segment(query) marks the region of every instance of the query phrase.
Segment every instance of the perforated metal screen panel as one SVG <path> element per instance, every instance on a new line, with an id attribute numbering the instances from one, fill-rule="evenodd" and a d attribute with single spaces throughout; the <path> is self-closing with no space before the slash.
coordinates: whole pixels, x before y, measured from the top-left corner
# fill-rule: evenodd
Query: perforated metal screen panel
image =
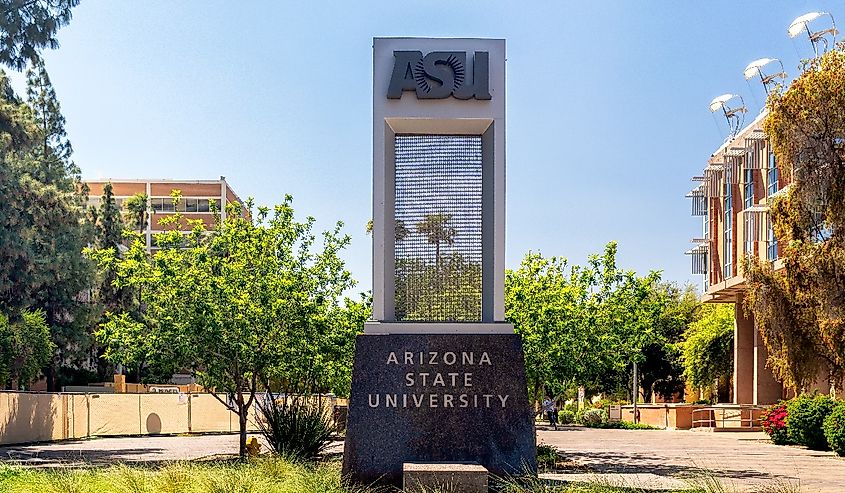
<path id="1" fill-rule="evenodd" d="M 431 135 L 395 135 L 395 240 L 394 244 L 395 274 L 395 320 L 414 321 L 481 321 L 482 295 L 482 136 Z"/>

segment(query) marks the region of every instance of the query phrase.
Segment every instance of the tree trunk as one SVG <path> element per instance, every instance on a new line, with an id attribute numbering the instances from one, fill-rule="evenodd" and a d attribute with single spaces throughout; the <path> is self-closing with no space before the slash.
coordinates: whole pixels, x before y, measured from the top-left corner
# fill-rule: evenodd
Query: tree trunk
<path id="1" fill-rule="evenodd" d="M 47 391 L 52 392 L 56 392 L 56 377 L 55 362 L 51 359 L 47 368 L 46 367 L 45 375 L 47 386 Z"/>
<path id="2" fill-rule="evenodd" d="M 239 425 L 239 456 L 241 460 L 246 459 L 247 455 L 246 440 L 247 442 L 247 424 L 248 410 L 243 399 L 243 395 L 239 392 L 236 397 L 237 407 L 238 405 Z"/>

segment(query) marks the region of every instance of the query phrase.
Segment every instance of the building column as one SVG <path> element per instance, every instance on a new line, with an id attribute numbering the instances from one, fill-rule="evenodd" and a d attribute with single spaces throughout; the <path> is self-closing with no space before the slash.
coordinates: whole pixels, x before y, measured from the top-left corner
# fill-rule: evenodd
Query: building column
<path id="1" fill-rule="evenodd" d="M 147 181 L 145 184 L 145 191 L 147 199 L 145 206 L 148 212 L 147 215 L 147 220 L 145 236 L 147 251 L 151 253 L 152 241 L 152 234 L 153 210 L 151 204 L 151 182 Z"/>
<path id="2" fill-rule="evenodd" d="M 755 327 L 753 318 L 745 316 L 743 305 L 743 297 L 738 294 L 735 306 L 734 354 L 733 377 L 733 404 L 753 404 L 755 397 Z"/>
<path id="3" fill-rule="evenodd" d="M 766 366 L 768 354 L 760 333 L 755 324 L 754 339 L 754 405 L 767 405 L 774 404 L 783 397 L 783 386 L 775 379 L 771 370 Z"/>

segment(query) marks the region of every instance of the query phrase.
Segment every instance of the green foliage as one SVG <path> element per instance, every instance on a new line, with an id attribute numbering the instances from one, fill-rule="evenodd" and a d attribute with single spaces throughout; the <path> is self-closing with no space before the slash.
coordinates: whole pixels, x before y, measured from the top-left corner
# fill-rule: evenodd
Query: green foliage
<path id="1" fill-rule="evenodd" d="M 559 423 L 565 425 L 574 423 L 576 418 L 576 412 L 570 409 L 563 409 L 558 412 L 558 419 Z"/>
<path id="2" fill-rule="evenodd" d="M 555 448 L 549 445 L 543 444 L 538 444 L 536 448 L 537 452 L 537 462 L 538 468 L 542 471 L 551 471 L 555 469 L 559 454 Z"/>
<path id="3" fill-rule="evenodd" d="M 396 316 L 402 320 L 431 320 L 435 314 L 448 313 L 453 314 L 453 321 L 464 321 L 479 320 L 481 315 L 481 298 L 482 272 L 480 263 L 470 262 L 457 253 L 443 256 L 438 253 L 437 265 L 431 265 L 419 259 L 397 259 L 395 284 L 396 288 Z"/>
<path id="4" fill-rule="evenodd" d="M 831 387 L 841 382 L 845 374 L 845 283 L 845 130 L 845 53 L 841 44 L 835 49 L 806 62 L 800 75 L 785 88 L 771 93 L 768 102 L 769 115 L 764 122 L 764 129 L 771 140 L 781 178 L 791 182 L 789 191 L 771 201 L 770 212 L 784 268 L 776 272 L 767 261 L 749 260 L 742 265 L 750 288 L 745 305 L 753 312 L 768 353 L 768 365 L 778 379 L 797 393 L 805 391 L 816 379 L 820 372 L 826 373 Z"/>
<path id="5" fill-rule="evenodd" d="M 683 356 L 684 375 L 688 381 L 697 387 L 711 386 L 716 379 L 730 375 L 732 371 L 732 363 L 734 320 L 734 304 L 708 304 L 701 307 L 701 317 L 690 324 L 684 335 L 685 340 L 682 344 Z"/>
<path id="6" fill-rule="evenodd" d="M 82 255 L 82 249 L 90 242 L 92 234 L 85 210 L 87 192 L 80 182 L 78 169 L 70 160 L 71 147 L 65 136 L 64 122 L 57 99 L 43 64 L 39 60 L 28 73 L 26 103 L 12 91 L 5 74 L 0 73 L 0 197 L 0 270 L 0 309 L 11 314 L 23 309 L 42 308 L 56 348 L 55 356 L 47 369 L 48 387 L 54 390 L 63 365 L 75 366 L 90 359 L 91 341 L 89 330 L 95 310 L 80 296 L 89 288 L 94 266 Z"/>
<path id="7" fill-rule="evenodd" d="M 829 415 L 824 419 L 823 426 L 823 431 L 829 447 L 840 456 L 845 456 L 845 402 L 837 401 Z"/>
<path id="8" fill-rule="evenodd" d="M 258 424 L 262 434 L 275 452 L 283 457 L 293 460 L 315 461 L 330 443 L 333 427 L 331 420 L 322 406 L 303 402 L 298 400 L 278 399 L 271 395 L 269 399 L 258 401 L 259 416 Z"/>
<path id="9" fill-rule="evenodd" d="M 592 427 L 601 425 L 608 422 L 608 416 L 607 412 L 603 409 L 589 409 L 582 414 L 580 423 L 586 426 Z"/>
<path id="10" fill-rule="evenodd" d="M 607 421 L 609 422 L 602 423 L 595 425 L 591 425 L 591 427 L 606 429 L 613 429 L 636 430 L 649 430 L 660 429 L 654 426 L 643 423 L 636 423 L 624 421 L 617 421 L 613 422 Z"/>
<path id="11" fill-rule="evenodd" d="M 518 269 L 506 271 L 506 318 L 522 337 L 530 399 L 537 402 L 547 391 L 557 395 L 580 384 L 589 388 L 611 391 L 627 388 L 627 370 L 633 360 L 643 360 L 643 348 L 663 340 L 656 330 L 656 322 L 666 305 L 666 297 L 659 290 L 659 274 L 654 272 L 645 277 L 639 277 L 635 273 L 618 269 L 616 265 L 616 243 L 609 243 L 602 256 L 592 255 L 586 267 L 570 266 L 565 259 L 555 257 L 547 258 L 535 253 L 528 253 Z"/>
<path id="12" fill-rule="evenodd" d="M 430 245 L 434 245 L 434 264 L 425 258 L 397 258 L 395 269 L 395 309 L 397 319 L 411 321 L 429 321 L 433 320 L 456 321 L 476 321 L 481 319 L 481 296 L 482 272 L 480 263 L 470 261 L 457 252 L 449 254 L 441 254 L 441 246 L 454 244 L 457 231 L 451 224 L 452 214 L 430 214 L 416 224 L 413 232 L 397 219 L 394 230 L 396 243 L 402 242 L 413 234 L 422 235 Z"/>
<path id="13" fill-rule="evenodd" d="M 94 469 L 58 470 L 39 470 L 16 467 L 0 467 L 0 491 L 7 493 L 74 493 L 78 492 L 91 493 L 314 493 L 375 493 L 376 489 L 348 486 L 341 476 L 339 463 L 331 462 L 315 465 L 299 463 L 276 457 L 263 457 L 246 462 L 226 462 L 222 461 L 182 462 L 169 463 L 156 467 L 120 464 Z"/>
<path id="14" fill-rule="evenodd" d="M 649 296 L 648 302 L 657 306 L 653 329 L 653 340 L 644 345 L 641 352 L 643 358 L 638 364 L 639 383 L 643 390 L 643 400 L 650 403 L 653 391 L 667 399 L 679 393 L 683 393 L 685 382 L 683 375 L 684 369 L 682 362 L 682 343 L 686 331 L 691 323 L 698 319 L 701 306 L 695 287 L 689 284 L 681 289 L 673 284 L 660 283 Z"/>
<path id="15" fill-rule="evenodd" d="M 31 311 L 23 310 L 18 320 L 10 321 L 8 317 L 0 313 L 0 386 L 26 388 L 40 376 L 41 369 L 49 362 L 55 347 L 50 338 L 50 332 L 45 320 L 45 315 L 43 311 Z"/>
<path id="16" fill-rule="evenodd" d="M 0 0 L 0 31 L 3 35 L 0 39 L 0 63 L 16 70 L 22 70 L 29 61 L 40 59 L 39 53 L 43 48 L 56 49 L 59 45 L 56 35 L 58 30 L 70 22 L 72 15 L 71 10 L 79 4 L 79 0 Z"/>
<path id="17" fill-rule="evenodd" d="M 836 401 L 825 395 L 810 396 L 804 395 L 791 400 L 787 405 L 787 415 L 786 420 L 788 437 L 791 442 L 816 450 L 826 450 L 828 445 L 823 426 L 825 419 L 833 410 Z"/>
<path id="18" fill-rule="evenodd" d="M 339 232 L 341 225 L 323 234 L 321 245 L 313 231 L 314 218 L 296 222 L 290 196 L 273 209 L 228 204 L 225 220 L 218 221 L 213 231 L 207 231 L 201 220 L 187 220 L 193 231 L 186 236 L 176 228 L 183 216 L 176 214 L 161 221 L 166 232 L 155 236 L 157 249 L 150 260 L 142 241 L 137 238 L 121 258 L 111 250 L 101 250 L 94 253 L 102 269 L 113 269 L 117 274 L 116 286 L 139 290 L 144 313 L 139 316 L 126 312 L 110 313 L 97 336 L 106 348 L 105 357 L 113 362 L 128 363 L 143 361 L 164 368 L 188 368 L 202 386 L 231 396 L 225 404 L 239 415 L 241 455 L 245 454 L 247 412 L 254 400 L 257 388 L 274 380 L 299 393 L 348 385 L 348 370 L 339 371 L 336 365 L 348 365 L 351 354 L 334 362 L 328 350 L 333 345 L 349 353 L 358 323 L 368 307 L 347 301 L 348 313 L 340 303 L 342 293 L 354 284 L 338 255 L 350 240 Z"/>
<path id="19" fill-rule="evenodd" d="M 32 148 L 33 157 L 39 162 L 39 166 L 32 171 L 34 178 L 43 183 L 54 184 L 60 189 L 71 190 L 77 185 L 80 179 L 80 169 L 70 160 L 73 150 L 65 130 L 66 119 L 62 114 L 55 90 L 42 60 L 38 58 L 33 61 L 31 66 L 27 71 L 27 101 L 37 125 L 37 144 Z"/>
<path id="20" fill-rule="evenodd" d="M 132 229 L 136 230 L 141 235 L 146 228 L 149 215 L 149 211 L 148 196 L 143 193 L 138 193 L 126 199 L 124 203 L 125 213 L 124 222 Z"/>
<path id="21" fill-rule="evenodd" d="M 96 250 L 111 250 L 114 256 L 119 258 L 122 254 L 120 249 L 124 248 L 124 238 L 123 223 L 120 210 L 115 201 L 111 182 L 103 186 L 99 207 L 90 209 L 90 221 L 94 227 L 94 236 L 93 247 L 84 250 L 87 256 Z M 105 323 L 105 312 L 112 313 L 133 310 L 133 294 L 130 289 L 116 286 L 117 274 L 112 266 L 100 269 L 97 273 L 95 284 L 92 294 L 93 299 L 103 313 L 98 323 Z M 104 348 L 98 345 L 96 349 L 97 377 L 101 381 L 108 380 L 115 369 L 103 358 Z"/>

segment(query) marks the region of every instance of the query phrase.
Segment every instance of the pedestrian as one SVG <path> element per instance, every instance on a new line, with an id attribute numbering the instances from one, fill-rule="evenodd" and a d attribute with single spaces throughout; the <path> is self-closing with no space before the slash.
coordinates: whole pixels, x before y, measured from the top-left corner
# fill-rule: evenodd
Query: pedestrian
<path id="1" fill-rule="evenodd" d="M 550 424 L 556 431 L 557 429 L 557 410 L 554 401 L 551 396 L 552 395 L 547 395 L 542 404 L 543 409 L 546 414 Z"/>

